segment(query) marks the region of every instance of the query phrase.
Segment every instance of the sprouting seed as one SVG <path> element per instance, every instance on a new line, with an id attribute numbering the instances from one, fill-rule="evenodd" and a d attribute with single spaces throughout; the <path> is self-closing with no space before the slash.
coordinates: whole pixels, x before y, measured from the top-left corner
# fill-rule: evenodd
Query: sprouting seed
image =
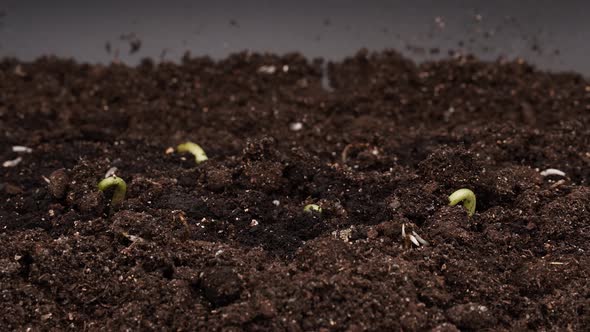
<path id="1" fill-rule="evenodd" d="M 312 213 L 313 212 L 321 213 L 322 212 L 322 208 L 319 205 L 315 204 L 309 204 L 305 206 L 303 210 L 304 210 L 304 212 Z"/>
<path id="2" fill-rule="evenodd" d="M 416 238 L 419 243 L 426 246 L 429 245 L 429 242 L 425 240 L 414 231 L 412 231 L 412 235 Z"/>
<path id="3" fill-rule="evenodd" d="M 421 245 L 425 246 L 429 246 L 429 242 L 425 240 L 414 231 L 412 230 L 411 234 L 407 234 L 405 230 L 405 223 L 402 223 L 401 233 L 402 237 L 406 244 L 406 246 L 412 246 L 408 243 L 412 243 L 418 247 Z"/>
<path id="4" fill-rule="evenodd" d="M 124 180 L 116 176 L 112 176 L 101 180 L 98 184 L 98 189 L 104 192 L 111 187 L 116 187 L 112 197 L 111 202 L 111 206 L 116 206 L 120 205 L 123 201 L 125 197 L 127 186 Z"/>
<path id="5" fill-rule="evenodd" d="M 409 236 L 409 240 L 410 238 L 411 242 L 417 246 L 421 245 L 420 244 L 415 237 L 416 236 L 410 235 Z"/>
<path id="6" fill-rule="evenodd" d="M 198 144 L 191 142 L 187 142 L 177 146 L 177 151 L 182 153 L 183 152 L 188 152 L 194 155 L 195 157 L 196 163 L 198 164 L 204 161 L 208 160 L 208 158 L 205 152 Z"/>
<path id="7" fill-rule="evenodd" d="M 449 205 L 454 206 L 462 201 L 464 207 L 466 208 L 470 217 L 475 213 L 476 203 L 476 198 L 475 194 L 471 190 L 463 188 L 456 191 L 449 196 Z"/>

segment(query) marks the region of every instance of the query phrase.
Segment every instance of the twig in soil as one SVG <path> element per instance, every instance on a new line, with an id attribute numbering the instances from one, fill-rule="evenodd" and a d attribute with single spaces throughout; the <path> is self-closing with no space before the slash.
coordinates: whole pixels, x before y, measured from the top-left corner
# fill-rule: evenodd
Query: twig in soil
<path id="1" fill-rule="evenodd" d="M 198 164 L 204 161 L 208 160 L 208 158 L 205 152 L 198 144 L 190 142 L 186 142 L 177 146 L 177 151 L 182 153 L 183 152 L 188 152 L 194 155 L 195 157 L 196 163 Z"/>
<path id="2" fill-rule="evenodd" d="M 467 210 L 470 217 L 475 213 L 476 203 L 476 198 L 475 194 L 471 190 L 463 188 L 456 191 L 449 196 L 449 205 L 454 206 L 459 203 L 463 201 L 463 205 Z"/>
<path id="3" fill-rule="evenodd" d="M 303 210 L 305 211 L 303 212 L 311 213 L 315 212 L 320 213 L 322 212 L 322 210 L 320 206 L 316 204 L 309 204 L 305 206 Z"/>
<path id="4" fill-rule="evenodd" d="M 116 206 L 120 205 L 123 201 L 125 197 L 127 186 L 124 180 L 116 176 L 114 176 L 101 180 L 98 184 L 98 189 L 104 192 L 106 190 L 112 187 L 116 187 L 112 197 L 111 202 L 111 206 Z"/>

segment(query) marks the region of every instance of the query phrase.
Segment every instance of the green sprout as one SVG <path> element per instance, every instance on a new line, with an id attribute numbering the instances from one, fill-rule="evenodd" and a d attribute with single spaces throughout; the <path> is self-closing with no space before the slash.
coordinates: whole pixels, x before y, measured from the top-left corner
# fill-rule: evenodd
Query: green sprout
<path id="1" fill-rule="evenodd" d="M 459 203 L 463 201 L 463 205 L 467 210 L 470 217 L 475 213 L 476 203 L 476 198 L 475 194 L 471 190 L 463 188 L 456 191 L 449 196 L 449 205 L 454 206 Z"/>
<path id="2" fill-rule="evenodd" d="M 124 180 L 116 176 L 112 176 L 101 180 L 98 184 L 98 189 L 104 192 L 111 187 L 115 187 L 111 202 L 111 206 L 116 206 L 120 205 L 123 201 L 125 197 L 127 186 Z"/>
<path id="3" fill-rule="evenodd" d="M 204 161 L 208 160 L 208 158 L 205 152 L 198 144 L 191 142 L 187 142 L 177 146 L 177 151 L 182 153 L 183 152 L 188 152 L 194 155 L 195 157 L 196 163 L 198 164 Z"/>
<path id="4" fill-rule="evenodd" d="M 310 213 L 315 212 L 320 213 L 322 212 L 322 208 L 319 205 L 315 204 L 309 204 L 305 206 L 303 210 L 304 210 L 304 212 Z"/>

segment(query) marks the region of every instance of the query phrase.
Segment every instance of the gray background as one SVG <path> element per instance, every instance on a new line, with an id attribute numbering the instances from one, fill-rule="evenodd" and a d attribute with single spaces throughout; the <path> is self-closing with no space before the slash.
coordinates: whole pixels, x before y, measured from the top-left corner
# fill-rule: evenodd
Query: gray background
<path id="1" fill-rule="evenodd" d="M 448 56 L 449 50 L 474 54 L 483 59 L 492 60 L 500 56 L 511 58 L 522 57 L 542 68 L 555 71 L 572 70 L 590 74 L 590 45 L 590 21 L 587 15 L 590 4 L 579 1 L 309 1 L 180 1 L 54 1 L 0 0 L 0 57 L 10 56 L 29 61 L 47 53 L 82 61 L 107 63 L 117 58 L 129 64 L 135 64 L 143 57 L 176 61 L 188 50 L 193 55 L 209 55 L 215 58 L 224 57 L 233 52 L 245 50 L 280 53 L 298 51 L 308 56 L 339 60 L 365 47 L 371 50 L 394 48 L 418 61 Z M 130 39 L 142 40 L 138 53 L 130 54 Z M 430 54 L 433 47 L 441 51 L 437 54 Z M 108 53 L 105 46 L 108 42 L 111 47 Z"/>

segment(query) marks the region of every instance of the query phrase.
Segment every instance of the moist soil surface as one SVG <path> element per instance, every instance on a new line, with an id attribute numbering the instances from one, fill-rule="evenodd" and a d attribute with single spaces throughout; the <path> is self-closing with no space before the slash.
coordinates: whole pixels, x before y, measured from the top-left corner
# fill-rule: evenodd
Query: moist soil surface
<path id="1" fill-rule="evenodd" d="M 0 162 L 0 202 L 0 330 L 127 330 L 326 331 L 589 330 L 590 322 L 590 83 L 577 74 L 541 72 L 521 61 L 482 62 L 466 57 L 418 65 L 391 51 L 376 53 L 361 52 L 337 64 L 312 61 L 296 54 L 281 56 L 241 53 L 220 61 L 186 57 L 181 64 L 144 62 L 136 67 L 91 65 L 47 57 L 28 64 L 9 59 L 0 62 Z M 111 206 L 112 189 L 101 193 L 96 185 L 112 167 L 128 186 L 126 198 L 120 206 Z M 477 196 L 477 210 L 471 218 L 461 205 L 448 206 L 448 196 L 459 188 L 470 188 Z M 210 159 L 197 165 L 193 156 L 176 152 L 174 147 L 188 140 L 200 144 Z M 319 204 L 321 212 L 304 212 L 306 204 Z M 552 167 L 566 173 L 543 176 L 541 172 Z M 30 147 L 31 153 L 12 151 L 13 145 Z"/>

